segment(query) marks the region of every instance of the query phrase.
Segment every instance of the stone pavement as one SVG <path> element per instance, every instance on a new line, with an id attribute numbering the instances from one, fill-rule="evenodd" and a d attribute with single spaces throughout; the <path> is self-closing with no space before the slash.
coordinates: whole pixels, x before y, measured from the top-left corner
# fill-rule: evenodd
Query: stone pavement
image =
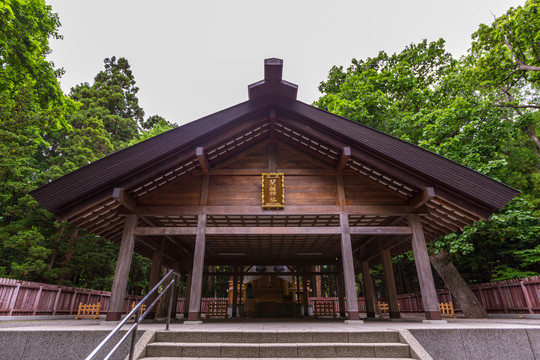
<path id="1" fill-rule="evenodd" d="M 499 318 L 491 319 L 448 319 L 446 323 L 422 323 L 422 317 L 406 315 L 401 319 L 396 320 L 384 319 L 364 319 L 365 323 L 361 325 L 348 325 L 341 319 L 218 319 L 204 320 L 202 325 L 184 325 L 182 319 L 173 321 L 170 328 L 172 331 L 217 333 L 224 332 L 262 333 L 300 332 L 325 333 L 331 334 L 393 330 L 397 331 L 404 330 L 410 333 L 433 358 L 443 360 L 502 359 L 531 360 L 540 359 L 540 319 Z M 60 352 L 64 360 L 84 358 L 117 323 L 98 320 L 14 320 L 0 322 L 0 360 L 30 359 L 37 358 L 41 359 L 56 358 Z M 165 328 L 164 321 L 147 321 L 139 326 L 139 337 L 147 330 L 160 332 Z"/>

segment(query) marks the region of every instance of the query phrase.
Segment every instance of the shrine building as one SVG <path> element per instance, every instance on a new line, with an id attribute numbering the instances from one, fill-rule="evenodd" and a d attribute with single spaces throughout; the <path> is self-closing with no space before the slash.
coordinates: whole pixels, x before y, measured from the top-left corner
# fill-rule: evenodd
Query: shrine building
<path id="1" fill-rule="evenodd" d="M 299 290 L 299 283 L 286 279 L 310 273 L 322 265 L 331 265 L 343 286 L 349 320 L 358 320 L 359 316 L 355 276 L 360 272 L 368 280 L 371 266 L 382 263 L 391 317 L 400 317 L 391 257 L 413 249 L 426 319 L 441 320 L 426 243 L 490 216 L 504 206 L 519 192 L 486 176 L 431 152 L 353 121 L 327 112 L 296 100 L 297 86 L 282 79 L 282 60 L 273 58 L 264 62 L 264 79 L 248 86 L 249 100 L 171 130 L 103 158 L 32 191 L 31 195 L 60 221 L 66 221 L 121 245 L 106 320 L 118 320 L 123 312 L 124 300 L 133 251 L 152 259 L 150 285 L 158 283 L 161 266 L 190 274 L 188 321 L 200 319 L 202 284 L 205 267 L 223 265 L 234 266 L 234 306 L 239 278 L 252 276 L 257 287 L 257 277 L 277 275 L 286 283 L 275 282 L 282 293 L 268 292 L 258 311 L 287 311 L 286 302 L 294 302 L 295 292 L 307 294 L 306 281 Z M 375 293 L 372 281 L 364 281 L 367 315 L 375 315 Z M 245 272 L 260 267 L 258 274 Z"/>

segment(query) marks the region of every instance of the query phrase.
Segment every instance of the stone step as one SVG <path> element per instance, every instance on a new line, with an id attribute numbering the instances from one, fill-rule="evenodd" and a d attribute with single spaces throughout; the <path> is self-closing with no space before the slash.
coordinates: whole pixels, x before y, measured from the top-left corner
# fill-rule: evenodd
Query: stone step
<path id="1" fill-rule="evenodd" d="M 215 358 L 207 357 L 203 358 L 197 357 L 146 357 L 139 360 L 243 360 L 246 358 Z M 315 360 L 319 358 L 259 358 L 256 360 Z M 361 360 L 415 360 L 412 358 L 361 358 Z M 325 360 L 357 360 L 360 358 L 355 357 L 353 358 L 325 358 Z"/>
<path id="2" fill-rule="evenodd" d="M 146 345 L 146 357 L 185 357 L 206 358 L 210 357 L 219 358 L 345 358 L 349 357 L 360 358 L 407 358 L 411 357 L 409 345 L 401 343 L 325 343 L 320 342 L 314 343 L 193 343 L 171 342 L 157 342 Z"/>
<path id="3" fill-rule="evenodd" d="M 302 332 L 298 331 L 217 331 L 160 331 L 156 332 L 155 342 L 194 342 L 201 343 L 205 342 L 210 343 L 310 343 L 322 342 L 327 343 L 378 343 L 399 342 L 399 335 L 397 331 L 386 331 L 355 331 L 354 332 L 330 331 L 319 332 L 307 331 Z"/>

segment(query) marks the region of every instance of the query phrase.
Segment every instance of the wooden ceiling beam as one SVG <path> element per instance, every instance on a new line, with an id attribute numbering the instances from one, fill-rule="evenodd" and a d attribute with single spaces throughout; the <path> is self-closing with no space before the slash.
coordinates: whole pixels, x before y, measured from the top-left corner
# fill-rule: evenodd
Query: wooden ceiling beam
<path id="1" fill-rule="evenodd" d="M 336 167 L 336 171 L 337 173 L 341 173 L 351 156 L 351 148 L 348 146 L 344 147 L 343 146 L 342 152 L 339 159 Z"/>
<path id="2" fill-rule="evenodd" d="M 418 194 L 409 201 L 409 207 L 410 205 L 412 211 L 414 211 L 420 208 L 430 201 L 432 199 L 435 197 L 435 191 L 433 187 L 426 187 L 421 190 Z"/>
<path id="3" fill-rule="evenodd" d="M 196 147 L 195 155 L 200 165 L 203 172 L 203 174 L 208 174 L 210 168 L 205 152 L 203 147 Z"/>
<path id="4" fill-rule="evenodd" d="M 353 215 L 405 216 L 411 213 L 409 205 L 349 205 L 345 206 L 327 205 L 321 206 L 287 206 L 283 209 L 276 210 L 264 209 L 259 206 L 139 206 L 132 212 L 119 210 L 117 214 L 124 215 L 134 213 L 140 216 L 195 216 L 202 213 L 206 213 L 210 216 L 221 215 L 227 216 L 240 215 L 265 215 L 269 216 L 308 215 L 338 215 L 343 212 Z"/>
<path id="5" fill-rule="evenodd" d="M 279 226 L 267 227 L 240 227 L 225 226 L 221 227 L 207 227 L 205 231 L 205 235 L 337 235 L 341 234 L 341 227 L 320 226 L 316 227 L 301 226 L 295 227 L 289 226 L 277 227 Z M 394 226 L 362 226 L 360 227 L 350 227 L 350 233 L 356 235 L 372 235 L 376 236 L 393 235 L 411 235 L 412 231 L 410 227 L 406 226 L 402 227 Z M 153 236 L 160 235 L 167 236 L 178 235 L 191 236 L 196 235 L 197 228 L 193 227 L 137 227 L 133 233 L 137 236 Z"/>

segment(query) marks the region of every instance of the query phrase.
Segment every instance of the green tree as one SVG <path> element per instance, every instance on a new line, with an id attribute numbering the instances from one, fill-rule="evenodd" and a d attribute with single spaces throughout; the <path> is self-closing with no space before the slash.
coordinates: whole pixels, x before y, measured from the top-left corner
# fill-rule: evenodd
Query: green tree
<path id="1" fill-rule="evenodd" d="M 537 199 L 539 194 L 538 158 L 535 154 L 535 145 L 522 130 L 522 124 L 516 120 L 515 109 L 495 104 L 491 92 L 480 86 L 476 67 L 477 59 L 473 54 L 456 61 L 444 48 L 444 40 L 429 43 L 425 41 L 406 47 L 401 53 L 389 55 L 381 51 L 377 57 L 364 60 L 353 59 L 351 66 L 345 70 L 341 67 L 332 67 L 328 78 L 319 88 L 323 95 L 315 104 L 324 109 L 352 119 L 385 132 L 454 160 L 485 174 L 523 189 L 531 199 Z M 464 235 L 468 231 L 475 233 L 479 228 L 474 226 L 465 230 L 463 234 L 451 235 L 438 242 L 431 257 L 432 264 L 460 303 L 470 305 L 467 311 L 470 316 L 483 317 L 485 313 L 452 263 L 452 259 L 486 245 L 489 239 L 480 235 L 476 238 L 483 244 L 473 242 L 471 238 Z M 530 247 L 532 241 L 538 239 L 531 233 L 519 239 L 519 246 L 514 250 L 524 250 Z M 522 225 L 533 212 L 527 209 L 520 212 L 516 222 Z M 496 222 L 482 224 L 486 227 L 496 226 Z M 498 254 L 492 253 L 492 257 L 502 259 Z"/>
<path id="2" fill-rule="evenodd" d="M 507 107 L 513 109 L 516 115 L 514 120 L 518 122 L 523 132 L 534 142 L 538 156 L 540 156 L 540 143 L 536 130 L 539 125 L 538 116 L 534 116 L 540 105 L 540 97 L 538 92 L 540 85 L 540 0 L 527 0 L 524 5 L 509 9 L 507 13 L 495 19 L 491 26 L 481 24 L 478 30 L 473 34 L 472 53 L 476 61 L 475 74 L 482 88 L 489 91 L 493 102 L 500 107 Z"/>

